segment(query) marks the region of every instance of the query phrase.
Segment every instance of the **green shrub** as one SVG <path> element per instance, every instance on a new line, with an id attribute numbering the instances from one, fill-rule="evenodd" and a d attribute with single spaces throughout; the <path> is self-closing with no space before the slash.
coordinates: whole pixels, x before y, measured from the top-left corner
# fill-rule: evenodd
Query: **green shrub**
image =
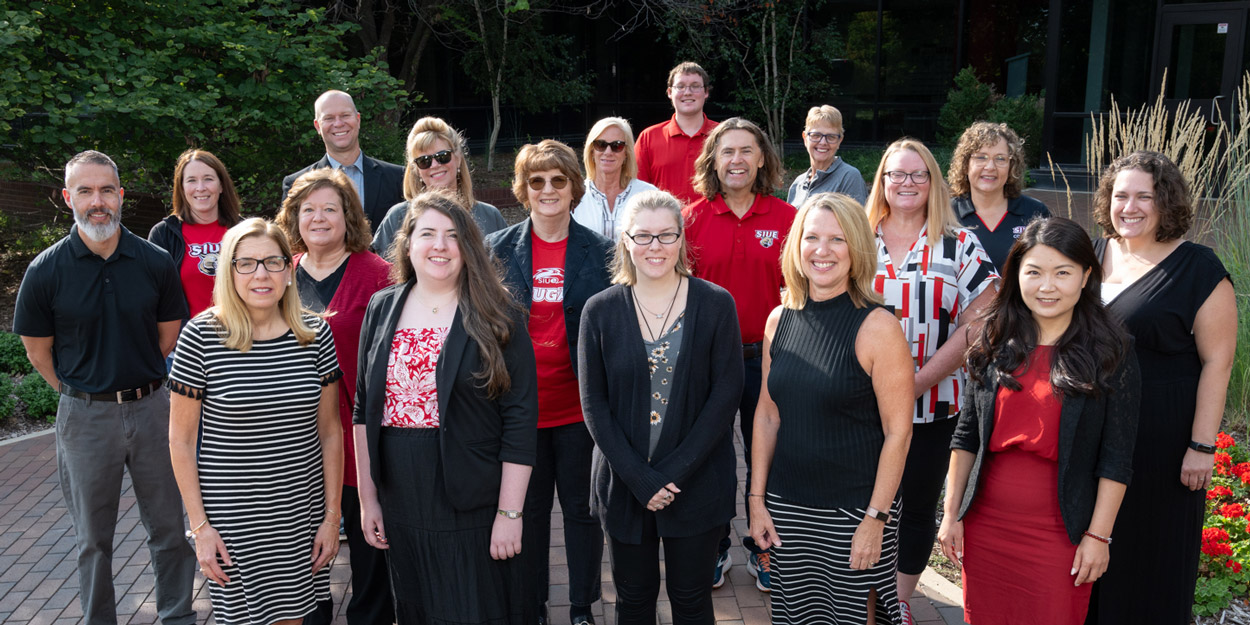
<path id="1" fill-rule="evenodd" d="M 27 358 L 24 346 L 19 336 L 8 332 L 0 332 L 0 373 L 12 375 L 24 375 L 32 372 L 33 368 Z"/>
<path id="2" fill-rule="evenodd" d="M 0 374 L 0 421 L 7 420 L 13 416 L 16 404 L 16 399 L 13 394 L 14 390 L 14 385 L 12 379 L 6 375 Z"/>
<path id="3" fill-rule="evenodd" d="M 46 381 L 37 372 L 25 376 L 17 386 L 15 394 L 25 407 L 26 415 L 33 419 L 42 419 L 50 423 L 54 422 L 59 401 L 59 393 L 48 385 Z"/>
<path id="4" fill-rule="evenodd" d="M 988 121 L 994 123 L 1005 123 L 1025 141 L 1025 154 L 1026 166 L 1030 167 L 1039 164 L 1041 153 L 1040 142 L 1043 123 L 1043 109 L 1044 95 L 1025 95 L 1013 98 L 1007 98 L 995 93 L 991 85 L 980 82 L 972 68 L 967 66 L 957 74 L 954 80 L 956 86 L 948 92 L 947 101 L 940 110 L 938 121 L 939 128 L 938 139 L 941 144 L 954 148 L 965 129 L 977 121 Z"/>
<path id="5" fill-rule="evenodd" d="M 965 129 L 976 121 L 986 119 L 986 115 L 996 100 L 996 96 L 991 85 L 980 82 L 971 66 L 960 71 L 954 78 L 955 87 L 948 91 L 947 101 L 940 110 L 938 121 L 939 129 L 938 138 L 940 142 L 954 146 Z"/>

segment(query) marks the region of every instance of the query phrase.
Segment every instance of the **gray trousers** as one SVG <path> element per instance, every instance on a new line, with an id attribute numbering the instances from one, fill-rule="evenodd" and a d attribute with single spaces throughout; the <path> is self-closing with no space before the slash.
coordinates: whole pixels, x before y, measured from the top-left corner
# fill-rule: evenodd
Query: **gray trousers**
<path id="1" fill-rule="evenodd" d="M 147 543 L 156 577 L 155 586 L 158 616 L 165 625 L 191 625 L 197 621 L 192 605 L 192 588 L 197 564 L 194 551 L 184 537 L 183 508 L 171 465 L 169 449 L 169 393 L 163 389 L 151 396 L 125 404 L 60 397 L 56 422 L 56 448 L 61 488 L 76 534 L 81 608 L 87 625 L 115 625 L 117 621 L 112 571 L 113 544 L 124 470 L 129 470 L 141 520 L 149 536 Z"/>

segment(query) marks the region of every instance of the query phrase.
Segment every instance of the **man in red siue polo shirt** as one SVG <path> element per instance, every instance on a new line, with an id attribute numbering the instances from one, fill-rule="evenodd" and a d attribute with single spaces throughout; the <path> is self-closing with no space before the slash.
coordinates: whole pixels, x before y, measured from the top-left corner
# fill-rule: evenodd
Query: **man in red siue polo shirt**
<path id="1" fill-rule="evenodd" d="M 640 134 L 635 144 L 635 154 L 638 167 L 638 178 L 673 194 L 686 205 L 702 197 L 694 188 L 695 163 L 709 134 L 718 125 L 704 114 L 703 109 L 711 88 L 709 74 L 696 63 L 687 61 L 679 64 L 670 71 L 666 91 L 675 111 L 673 117 L 668 121 L 648 127 Z"/>
<path id="2" fill-rule="evenodd" d="M 695 165 L 694 185 L 702 197 L 683 211 L 691 257 L 690 266 L 694 275 L 728 289 L 735 301 L 742 335 L 745 373 L 744 387 L 739 410 L 739 422 L 750 484 L 751 451 L 753 419 L 761 387 L 762 344 L 767 317 L 780 303 L 780 291 L 783 286 L 780 257 L 784 241 L 796 214 L 796 208 L 770 194 L 781 186 L 783 169 L 780 157 L 763 131 L 756 124 L 741 118 L 732 118 L 718 125 L 709 135 Z M 749 537 L 743 540 L 750 553 L 747 566 L 762 591 L 769 591 L 768 553 L 759 551 Z M 714 588 L 723 583 L 725 569 L 729 566 L 729 529 L 727 525 L 713 577 Z"/>

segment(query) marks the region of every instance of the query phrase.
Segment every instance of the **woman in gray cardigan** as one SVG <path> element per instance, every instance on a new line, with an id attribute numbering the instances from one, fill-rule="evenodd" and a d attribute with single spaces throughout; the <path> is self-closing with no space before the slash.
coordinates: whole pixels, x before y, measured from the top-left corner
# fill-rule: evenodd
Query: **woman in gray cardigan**
<path id="1" fill-rule="evenodd" d="M 712 570 L 724 525 L 734 516 L 736 476 L 731 431 L 743 384 L 740 336 L 733 298 L 722 288 L 690 276 L 678 199 L 662 191 L 650 191 L 632 198 L 625 208 L 623 233 L 618 242 L 612 286 L 591 298 L 583 311 L 579 344 L 579 380 L 585 421 L 597 446 L 592 465 L 591 507 L 607 530 L 617 594 L 616 624 L 655 624 L 659 580 L 658 549 L 664 541 L 667 589 L 675 625 L 714 623 L 708 571 Z"/>

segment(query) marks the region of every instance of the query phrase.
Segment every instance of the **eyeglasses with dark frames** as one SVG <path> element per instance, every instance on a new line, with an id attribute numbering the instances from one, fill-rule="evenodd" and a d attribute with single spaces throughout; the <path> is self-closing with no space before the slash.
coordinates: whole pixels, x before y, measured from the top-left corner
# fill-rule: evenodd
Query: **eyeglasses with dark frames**
<path id="1" fill-rule="evenodd" d="M 636 244 L 642 246 L 648 246 L 655 240 L 659 240 L 660 244 L 668 245 L 677 242 L 681 235 L 679 232 L 666 232 L 658 234 L 645 233 L 629 234 L 625 234 Z"/>
<path id="2" fill-rule="evenodd" d="M 274 273 L 284 271 L 287 267 L 289 260 L 287 257 L 274 255 L 262 259 L 246 258 L 236 258 L 232 260 L 232 265 L 236 273 L 241 274 L 250 274 L 255 273 L 259 266 L 263 265 L 267 272 Z"/>
<path id="3" fill-rule="evenodd" d="M 831 143 L 839 141 L 843 136 L 841 133 L 835 133 L 827 134 L 814 131 L 809 131 L 804 134 L 814 145 L 822 142 Z"/>
<path id="4" fill-rule="evenodd" d="M 924 184 L 930 180 L 930 172 L 921 170 L 913 172 L 895 171 L 888 171 L 883 174 L 891 181 L 896 184 L 903 184 L 909 177 L 914 184 Z"/>
<path id="5" fill-rule="evenodd" d="M 527 181 L 529 188 L 535 191 L 542 191 L 549 182 L 554 189 L 559 190 L 563 189 L 569 184 L 569 178 L 562 175 L 557 175 L 549 179 L 538 176 L 531 177 Z"/>
<path id="6" fill-rule="evenodd" d="M 437 161 L 440 165 L 449 163 L 454 153 L 449 150 L 442 150 L 432 154 L 419 156 L 413 159 L 413 163 L 420 169 L 424 170 L 431 167 L 433 161 Z"/>
<path id="7" fill-rule="evenodd" d="M 623 151 L 626 145 L 625 141 L 618 140 L 609 142 L 601 140 L 594 140 L 592 143 L 593 148 L 597 151 L 604 152 L 610 149 L 613 153 L 618 153 Z"/>
<path id="8" fill-rule="evenodd" d="M 687 85 L 679 83 L 670 87 L 675 92 L 680 92 L 685 91 L 694 94 L 701 93 L 704 89 L 704 84 L 695 84 Z"/>

